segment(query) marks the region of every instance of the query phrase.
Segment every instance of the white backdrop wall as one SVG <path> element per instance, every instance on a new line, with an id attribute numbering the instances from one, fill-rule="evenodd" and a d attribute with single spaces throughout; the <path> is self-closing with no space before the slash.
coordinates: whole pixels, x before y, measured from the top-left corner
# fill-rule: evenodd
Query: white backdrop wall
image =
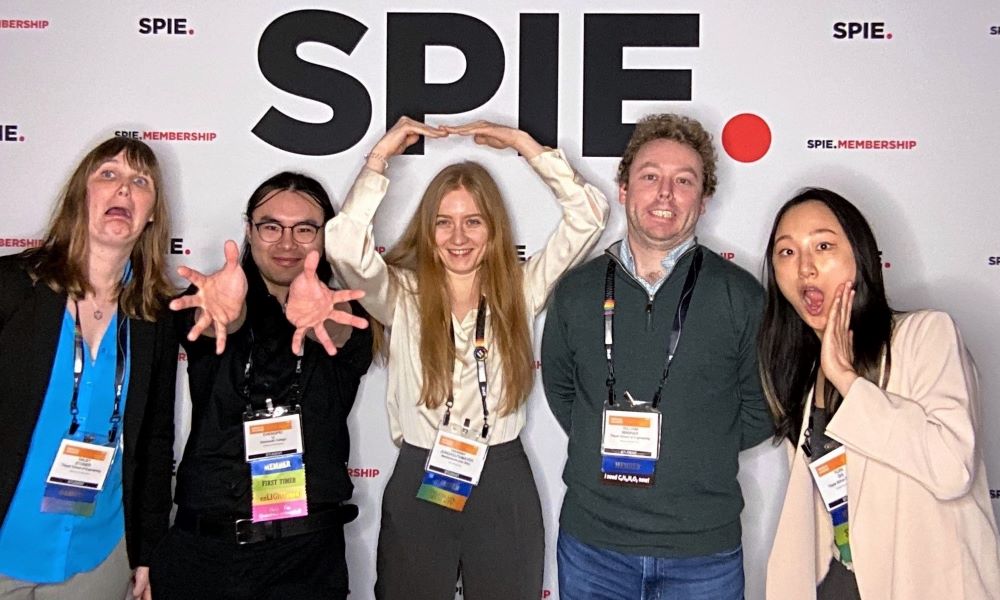
<path id="1" fill-rule="evenodd" d="M 982 443 L 993 487 L 1000 487 L 1000 443 L 997 434 L 1000 360 L 1000 246 L 994 197 L 1000 154 L 1000 5 L 991 0 L 974 0 L 951 7 L 939 2 L 741 2 L 552 0 L 481 2 L 239 1 L 153 3 L 8 1 L 0 5 L 0 179 L 3 183 L 0 252 L 11 253 L 37 242 L 62 183 L 85 151 L 109 135 L 135 135 L 150 142 L 162 160 L 174 224 L 171 262 L 209 270 L 221 265 L 223 240 L 243 238 L 242 207 L 254 186 L 285 168 L 313 174 L 341 199 L 372 145 L 397 114 L 424 113 L 432 124 L 483 118 L 527 126 L 542 140 L 561 146 L 579 170 L 613 200 L 618 197 L 613 178 L 628 124 L 649 111 L 676 111 L 698 117 L 720 142 L 719 187 L 699 228 L 701 241 L 757 275 L 773 212 L 800 186 L 828 186 L 855 201 L 869 217 L 879 237 L 890 298 L 896 308 L 936 307 L 951 312 L 961 327 L 982 374 Z M 517 155 L 478 149 L 465 138 L 427 142 L 422 154 L 392 160 L 390 192 L 375 222 L 379 245 L 392 246 L 412 212 L 423 187 L 439 168 L 458 159 L 478 159 L 495 174 L 512 210 L 518 241 L 529 254 L 539 249 L 559 218 L 557 206 Z M 384 408 L 385 372 L 374 367 L 364 380 L 352 418 L 352 471 L 361 518 L 347 527 L 353 598 L 371 598 L 380 496 L 395 459 Z M 763 571 L 786 475 L 780 452 L 765 445 L 741 456 L 748 599 L 763 598 Z M 566 439 L 547 409 L 540 384 L 533 393 L 525 439 L 543 502 L 549 554 L 542 597 L 557 598 L 554 551 Z M 177 458 L 186 438 L 190 409 L 183 373 L 179 379 Z M 623 235 L 624 219 L 617 203 L 600 248 Z"/>

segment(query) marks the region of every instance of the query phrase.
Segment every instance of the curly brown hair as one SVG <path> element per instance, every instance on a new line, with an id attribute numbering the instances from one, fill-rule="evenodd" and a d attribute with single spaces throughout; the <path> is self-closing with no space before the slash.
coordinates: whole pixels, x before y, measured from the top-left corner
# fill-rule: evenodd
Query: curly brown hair
<path id="1" fill-rule="evenodd" d="M 717 184 L 716 166 L 717 154 L 711 136 L 697 120 L 671 113 L 647 115 L 637 122 L 632 135 L 623 154 L 618 168 L 617 181 L 620 185 L 627 187 L 630 167 L 641 147 L 651 141 L 659 139 L 669 139 L 688 146 L 700 156 L 703 164 L 703 197 L 709 197 L 714 194 Z"/>

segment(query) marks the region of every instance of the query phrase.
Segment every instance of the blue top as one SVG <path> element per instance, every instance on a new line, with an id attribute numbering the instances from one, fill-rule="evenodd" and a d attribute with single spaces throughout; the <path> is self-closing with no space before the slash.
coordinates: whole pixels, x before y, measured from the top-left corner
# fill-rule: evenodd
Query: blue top
<path id="1" fill-rule="evenodd" d="M 121 432 L 118 439 L 118 451 L 102 491 L 98 494 L 94 514 L 89 517 L 41 512 L 45 481 L 61 441 L 67 434 L 71 420 L 70 405 L 73 389 L 74 319 L 67 309 L 63 320 L 49 383 L 18 485 L 0 532 L 0 573 L 15 579 L 39 583 L 61 583 L 78 573 L 92 570 L 107 558 L 124 535 L 124 516 L 122 497 Z M 96 361 L 91 361 L 91 353 L 85 341 L 85 357 L 78 395 L 80 432 L 97 433 L 96 443 L 106 443 L 114 401 L 118 317 L 115 311 L 99 345 Z M 120 409 L 124 415 L 129 377 L 130 353 L 126 347 L 126 368 Z"/>
<path id="2" fill-rule="evenodd" d="M 661 262 L 664 271 L 662 277 L 656 282 L 651 284 L 638 274 L 634 258 L 630 248 L 627 236 L 620 244 L 619 258 L 626 269 L 645 289 L 648 295 L 652 298 L 673 270 L 680 258 L 695 245 L 696 240 L 693 236 L 668 252 Z"/>

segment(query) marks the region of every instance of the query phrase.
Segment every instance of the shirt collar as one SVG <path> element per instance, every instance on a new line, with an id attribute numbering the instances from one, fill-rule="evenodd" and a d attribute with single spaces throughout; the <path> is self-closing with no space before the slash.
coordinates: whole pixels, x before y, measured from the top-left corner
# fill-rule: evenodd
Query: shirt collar
<path id="1" fill-rule="evenodd" d="M 697 239 L 693 236 L 669 251 L 661 262 L 664 273 L 663 277 L 653 283 L 648 282 L 636 272 L 635 260 L 630 248 L 628 236 L 620 242 L 619 257 L 623 266 L 646 290 L 650 296 L 654 295 L 661 285 L 672 272 L 680 258 L 697 243 Z"/>

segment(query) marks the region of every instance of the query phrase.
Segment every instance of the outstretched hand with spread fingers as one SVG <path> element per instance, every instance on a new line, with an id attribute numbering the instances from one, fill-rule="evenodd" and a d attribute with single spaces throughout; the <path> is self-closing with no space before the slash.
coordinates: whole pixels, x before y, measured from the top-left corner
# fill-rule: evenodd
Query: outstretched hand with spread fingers
<path id="1" fill-rule="evenodd" d="M 248 286 L 245 274 L 239 263 L 239 251 L 235 241 L 227 240 L 224 247 L 225 265 L 210 276 L 185 266 L 180 266 L 177 270 L 178 274 L 192 283 L 198 288 L 196 293 L 179 297 L 169 303 L 170 310 L 178 311 L 193 308 L 197 309 L 195 322 L 187 337 L 192 342 L 205 332 L 214 333 L 216 340 L 216 353 L 221 354 L 225 348 L 228 326 L 243 319 Z"/>
<path id="2" fill-rule="evenodd" d="M 367 320 L 335 307 L 339 304 L 362 298 L 365 292 L 359 290 L 332 290 L 318 278 L 316 271 L 319 261 L 319 253 L 314 250 L 307 254 L 302 272 L 294 278 L 290 286 L 285 311 L 286 319 L 296 327 L 292 340 L 292 351 L 297 355 L 301 355 L 305 336 L 311 330 L 315 338 L 330 356 L 336 354 L 336 346 L 327 329 L 327 321 L 362 329 L 368 326 Z"/>

